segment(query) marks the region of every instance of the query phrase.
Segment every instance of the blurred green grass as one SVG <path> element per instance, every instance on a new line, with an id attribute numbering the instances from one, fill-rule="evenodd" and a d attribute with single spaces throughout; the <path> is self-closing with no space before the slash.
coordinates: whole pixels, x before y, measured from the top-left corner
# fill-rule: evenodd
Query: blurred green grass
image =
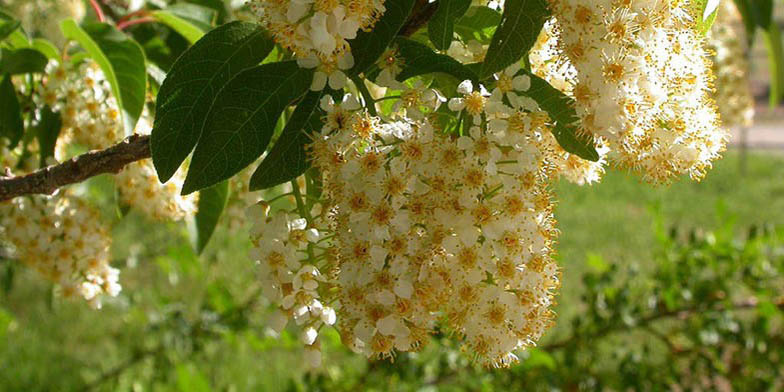
<path id="1" fill-rule="evenodd" d="M 129 370 L 116 380 L 102 385 L 103 390 L 204 390 L 205 385 L 228 386 L 225 390 L 288 390 L 292 379 L 303 375 L 299 353 L 300 347 L 293 334 L 285 333 L 280 340 L 269 336 L 264 327 L 266 303 L 259 303 L 247 314 L 248 326 L 237 333 L 229 330 L 197 331 L 213 337 L 196 348 L 187 337 L 212 314 L 237 308 L 256 297 L 254 265 L 245 257 L 248 245 L 244 235 L 219 230 L 201 259 L 191 253 L 183 225 L 150 223 L 133 213 L 116 225 L 114 232 L 115 264 L 122 268 L 123 293 L 119 299 L 108 302 L 100 312 L 93 312 L 83 304 L 53 300 L 50 288 L 31 271 L 15 267 L 12 287 L 4 294 L 0 293 L 0 390 L 78 390 L 107 371 L 127 363 Z M 612 263 L 637 264 L 642 272 L 656 246 L 653 227 L 659 216 L 666 225 L 689 229 L 721 226 L 724 220 L 735 219 L 738 227 L 770 223 L 784 225 L 784 155 L 751 153 L 745 174 L 741 173 L 738 153 L 730 153 L 699 183 L 683 180 L 668 187 L 652 187 L 627 174 L 610 169 L 602 183 L 585 188 L 562 182 L 555 186 L 558 203 L 556 211 L 561 233 L 557 249 L 564 280 L 559 298 L 557 327 L 545 337 L 545 342 L 569 333 L 570 320 L 580 312 L 572 305 L 581 293 L 581 276 L 595 255 Z M 339 347 L 337 334 L 331 334 L 324 347 L 327 376 L 334 378 L 347 375 L 360 380 L 367 361 Z M 163 342 L 168 351 L 144 356 L 148 350 L 154 350 Z M 7 263 L 0 265 L 0 278 L 9 272 Z M 377 380 L 385 385 L 392 389 L 394 380 Z"/>

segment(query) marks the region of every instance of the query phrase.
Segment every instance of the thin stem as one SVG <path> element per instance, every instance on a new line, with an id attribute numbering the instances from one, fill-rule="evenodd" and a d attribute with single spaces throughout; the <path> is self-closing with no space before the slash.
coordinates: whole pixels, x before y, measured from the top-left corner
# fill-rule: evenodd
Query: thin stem
<path id="1" fill-rule="evenodd" d="M 267 204 L 272 204 L 273 202 L 278 201 L 278 200 L 288 196 L 292 196 L 294 194 L 291 192 L 287 192 L 289 193 L 284 193 L 277 196 L 265 202 L 269 203 Z"/>
<path id="2" fill-rule="evenodd" d="M 374 101 L 377 102 L 375 103 L 387 100 L 396 99 L 402 98 L 401 97 L 400 95 L 394 95 L 392 96 L 388 96 L 382 97 Z"/>
<path id="3" fill-rule="evenodd" d="M 122 17 L 118 22 L 119 23 L 123 23 L 129 21 L 130 19 L 138 16 L 141 17 L 149 16 L 149 12 L 145 9 L 141 9 L 127 14 Z"/>
<path id="4" fill-rule="evenodd" d="M 296 179 L 291 181 L 291 183 L 297 206 L 297 208 L 303 218 L 304 216 L 309 224 L 312 220 L 310 213 L 307 209 L 305 204 L 303 200 L 303 197 Z"/>
<path id="5" fill-rule="evenodd" d="M 104 13 L 101 7 L 98 3 L 97 0 L 90 0 L 90 4 L 94 11 L 97 17 L 100 22 L 105 22 L 106 20 Z"/>
<path id="6" fill-rule="evenodd" d="M 129 27 L 136 25 L 147 23 L 153 23 L 157 20 L 151 17 L 142 17 L 144 18 L 140 18 L 132 20 L 122 22 L 117 25 L 118 30 L 124 30 Z"/>
<path id="7" fill-rule="evenodd" d="M 363 97 L 365 101 L 365 105 L 368 109 L 371 115 L 378 116 L 378 114 L 375 105 L 375 101 L 364 83 L 361 79 L 357 77 L 353 77 L 352 80 Z"/>

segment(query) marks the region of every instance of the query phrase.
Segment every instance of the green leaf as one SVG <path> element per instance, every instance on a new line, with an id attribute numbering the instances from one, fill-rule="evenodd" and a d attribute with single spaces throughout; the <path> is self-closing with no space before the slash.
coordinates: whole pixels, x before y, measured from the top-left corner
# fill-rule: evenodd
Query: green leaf
<path id="1" fill-rule="evenodd" d="M 169 9 L 180 6 L 184 4 L 194 5 L 194 4 L 206 9 L 212 10 L 215 14 L 215 18 L 214 22 L 220 25 L 224 24 L 227 20 L 227 10 L 226 3 L 224 3 L 224 0 L 188 0 L 188 3 L 178 3 L 173 5 L 169 7 Z"/>
<path id="2" fill-rule="evenodd" d="M 178 17 L 187 21 L 205 32 L 212 30 L 216 21 L 219 12 L 210 7 L 206 6 L 183 2 L 179 2 L 168 7 L 164 10 Z"/>
<path id="3" fill-rule="evenodd" d="M 496 29 L 502 19 L 502 15 L 498 12 L 485 6 L 476 6 L 470 8 L 465 15 L 455 22 L 454 27 L 456 33 L 465 41 L 476 40 L 484 44 L 489 44 Z"/>
<path id="4" fill-rule="evenodd" d="M 310 134 L 318 132 L 321 126 L 323 113 L 319 107 L 321 98 L 325 94 L 326 90 L 316 92 L 312 91 L 307 93 L 300 102 L 283 130 L 280 137 L 276 143 L 254 173 L 250 181 L 250 191 L 269 188 L 292 180 L 303 174 L 310 166 L 306 153 L 305 146 L 311 141 Z"/>
<path id="5" fill-rule="evenodd" d="M 483 80 L 513 64 L 525 56 L 534 44 L 543 26 L 550 14 L 548 9 L 546 0 L 507 0 L 501 22 L 493 37 L 484 62 L 478 75 Z"/>
<path id="6" fill-rule="evenodd" d="M 160 10 L 152 12 L 153 17 L 162 23 L 168 26 L 184 37 L 192 44 L 198 41 L 204 35 L 204 31 L 187 21 L 169 12 Z"/>
<path id="7" fill-rule="evenodd" d="M 21 139 L 24 132 L 24 124 L 17 95 L 10 75 L 4 75 L 0 84 L 0 136 L 9 140 L 11 148 L 14 148 Z"/>
<path id="8" fill-rule="evenodd" d="M 551 131 L 562 148 L 568 152 L 590 161 L 599 161 L 599 156 L 591 137 L 578 136 L 577 124 L 580 120 L 574 108 L 574 101 L 552 86 L 548 82 L 522 69 L 519 73 L 526 73 L 531 79 L 531 86 L 525 94 L 535 100 L 543 110 L 547 111 L 552 120 L 557 122 Z"/>
<path id="9" fill-rule="evenodd" d="M 734 0 L 735 5 L 741 15 L 746 32 L 746 38 L 747 44 L 750 48 L 753 45 L 756 28 L 756 23 L 754 19 L 754 15 L 752 13 L 752 8 L 750 0 Z"/>
<path id="10" fill-rule="evenodd" d="M 217 13 L 212 9 L 192 4 L 184 3 L 178 3 L 164 10 L 153 11 L 152 14 L 155 19 L 168 26 L 184 37 L 192 44 L 196 42 L 203 37 L 206 32 L 212 30 L 212 25 L 216 17 Z"/>
<path id="11" fill-rule="evenodd" d="M 387 9 L 383 16 L 377 22 L 374 28 L 369 32 L 360 31 L 356 38 L 350 41 L 352 55 L 354 56 L 355 64 L 348 74 L 353 75 L 357 75 L 367 70 L 384 52 L 404 25 L 410 15 L 416 0 L 398 0 L 384 3 Z"/>
<path id="12" fill-rule="evenodd" d="M 691 2 L 691 6 L 694 10 L 694 17 L 696 21 L 696 28 L 699 33 L 704 35 L 708 32 L 715 21 L 718 12 L 718 8 L 720 4 L 720 0 L 696 0 Z"/>
<path id="13" fill-rule="evenodd" d="M 442 72 L 453 76 L 459 80 L 467 80 L 478 81 L 477 75 L 471 70 L 464 65 L 449 56 L 436 53 L 427 46 L 418 42 L 404 38 L 398 38 L 395 42 L 403 59 L 405 67 L 398 76 L 398 80 L 404 80 L 421 75 L 436 72 Z"/>
<path id="14" fill-rule="evenodd" d="M 10 35 L 20 27 L 20 22 L 17 20 L 0 20 L 0 42 L 6 38 Z"/>
<path id="15" fill-rule="evenodd" d="M 217 28 L 207 34 L 183 54 L 173 65 L 161 87 L 157 99 L 156 116 L 151 138 L 151 148 L 153 161 L 160 180 L 165 183 L 173 176 L 181 164 L 191 152 L 202 135 L 207 116 L 220 89 L 240 72 L 261 62 L 270 52 L 274 44 L 267 34 L 255 24 L 240 22 L 233 22 Z"/>
<path id="16" fill-rule="evenodd" d="M 522 366 L 526 369 L 532 369 L 542 367 L 546 368 L 552 371 L 556 370 L 557 363 L 555 359 L 547 352 L 541 349 L 535 348 L 530 348 L 526 350 L 527 358 L 523 361 Z"/>
<path id="17" fill-rule="evenodd" d="M 37 50 L 29 48 L 24 48 L 20 49 L 0 49 L 0 74 L 7 73 L 12 75 L 30 73 L 43 73 L 48 62 L 48 58 L 43 54 Z"/>
<path id="18" fill-rule="evenodd" d="M 62 22 L 61 29 L 66 38 L 76 41 L 85 49 L 101 68 L 112 88 L 112 92 L 120 107 L 127 135 L 132 133 L 144 107 L 146 96 L 146 80 L 145 57 L 142 48 L 125 34 L 104 23 L 96 23 L 85 25 L 83 30 L 72 18 Z"/>
<path id="19" fill-rule="evenodd" d="M 210 392 L 211 388 L 209 382 L 202 372 L 200 372 L 198 368 L 191 363 L 187 364 L 179 364 L 176 368 L 176 380 L 179 392 Z"/>
<path id="20" fill-rule="evenodd" d="M 437 4 L 437 10 L 428 24 L 428 36 L 435 47 L 440 50 L 444 50 L 448 49 L 453 39 L 454 33 L 454 22 L 465 14 L 471 5 L 472 0 L 440 0 Z"/>
<path id="21" fill-rule="evenodd" d="M 247 69 L 236 76 L 219 92 L 205 122 L 204 131 L 195 150 L 183 188 L 183 194 L 188 194 L 218 183 L 233 176 L 261 156 L 269 143 L 278 119 L 285 108 L 307 91 L 311 84 L 314 71 L 310 69 L 302 69 L 297 66 L 296 60 L 262 65 Z"/>
<path id="22" fill-rule="evenodd" d="M 214 232 L 227 203 L 229 195 L 229 181 L 224 181 L 218 184 L 200 191 L 198 205 L 198 211 L 195 217 L 195 224 L 196 228 L 195 239 L 195 249 L 198 254 L 202 253 Z"/>
<path id="23" fill-rule="evenodd" d="M 0 41 L 5 41 L 6 44 L 12 48 L 21 48 L 29 46 L 29 41 L 26 35 L 20 26 L 20 22 L 10 15 L 0 10 Z"/>
<path id="24" fill-rule="evenodd" d="M 763 33 L 764 39 L 767 49 L 770 73 L 770 107 L 776 107 L 784 95 L 784 47 L 782 43 L 781 34 L 777 23 L 770 23 L 767 29 Z"/>
<path id="25" fill-rule="evenodd" d="M 43 54 L 49 59 L 60 59 L 60 52 L 58 48 L 54 44 L 47 40 L 42 38 L 37 38 L 32 41 L 32 48 L 37 50 Z"/>
<path id="26" fill-rule="evenodd" d="M 756 25 L 763 29 L 763 30 L 767 30 L 773 22 L 773 0 L 750 0 L 749 2 L 751 13 L 754 19 Z"/>
<path id="27" fill-rule="evenodd" d="M 46 106 L 39 110 L 38 121 L 35 127 L 35 136 L 38 141 L 40 149 L 40 159 L 39 161 L 40 167 L 45 167 L 47 159 L 54 156 L 56 143 L 62 127 L 61 115 L 59 113 L 52 111 L 50 107 Z"/>

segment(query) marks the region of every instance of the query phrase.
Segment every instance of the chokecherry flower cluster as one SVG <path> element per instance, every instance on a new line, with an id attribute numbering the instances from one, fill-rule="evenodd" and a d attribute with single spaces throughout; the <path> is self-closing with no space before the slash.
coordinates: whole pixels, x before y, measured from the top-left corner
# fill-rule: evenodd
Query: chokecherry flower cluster
<path id="1" fill-rule="evenodd" d="M 568 90 L 575 98 L 583 132 L 594 136 L 609 147 L 611 160 L 623 167 L 638 171 L 651 183 L 669 183 L 677 176 L 687 173 L 694 179 L 701 179 L 725 147 L 728 136 L 720 127 L 716 106 L 711 96 L 713 76 L 702 37 L 695 27 L 695 18 L 689 1 L 638 0 L 618 2 L 608 0 L 587 2 L 571 0 L 551 0 L 550 5 L 556 20 L 542 33 L 557 39 L 557 53 L 544 53 L 533 56 L 543 60 L 556 58 L 556 65 L 537 65 L 546 78 L 561 86 L 566 78 L 571 85 Z"/>
<path id="2" fill-rule="evenodd" d="M 276 42 L 284 48 L 294 53 L 301 68 L 316 68 L 312 89 L 318 91 L 324 89 L 327 84 L 334 89 L 342 89 L 346 84 L 347 78 L 344 72 L 355 65 L 348 41 L 355 38 L 360 30 L 370 30 L 386 10 L 383 0 L 296 0 L 292 1 L 274 0 L 251 0 L 249 4 L 263 26 L 272 33 Z"/>

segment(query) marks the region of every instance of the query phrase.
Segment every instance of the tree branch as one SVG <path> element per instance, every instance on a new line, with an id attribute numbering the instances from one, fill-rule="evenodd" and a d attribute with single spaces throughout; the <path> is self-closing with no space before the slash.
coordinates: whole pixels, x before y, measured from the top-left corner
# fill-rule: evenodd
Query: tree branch
<path id="1" fill-rule="evenodd" d="M 412 36 L 415 33 L 426 24 L 427 24 L 434 14 L 438 6 L 438 2 L 431 3 L 427 0 L 418 0 L 416 3 L 409 19 L 401 29 L 399 35 L 406 37 Z"/>
<path id="2" fill-rule="evenodd" d="M 128 164 L 151 157 L 150 136 L 132 135 L 120 143 L 104 150 L 92 151 L 71 159 L 60 164 L 47 167 L 23 176 L 11 177 L 4 177 L 0 173 L 0 202 L 6 201 L 21 196 L 37 194 L 52 194 L 61 187 L 81 182 L 98 175 L 109 173 L 115 174 L 121 171 Z"/>

